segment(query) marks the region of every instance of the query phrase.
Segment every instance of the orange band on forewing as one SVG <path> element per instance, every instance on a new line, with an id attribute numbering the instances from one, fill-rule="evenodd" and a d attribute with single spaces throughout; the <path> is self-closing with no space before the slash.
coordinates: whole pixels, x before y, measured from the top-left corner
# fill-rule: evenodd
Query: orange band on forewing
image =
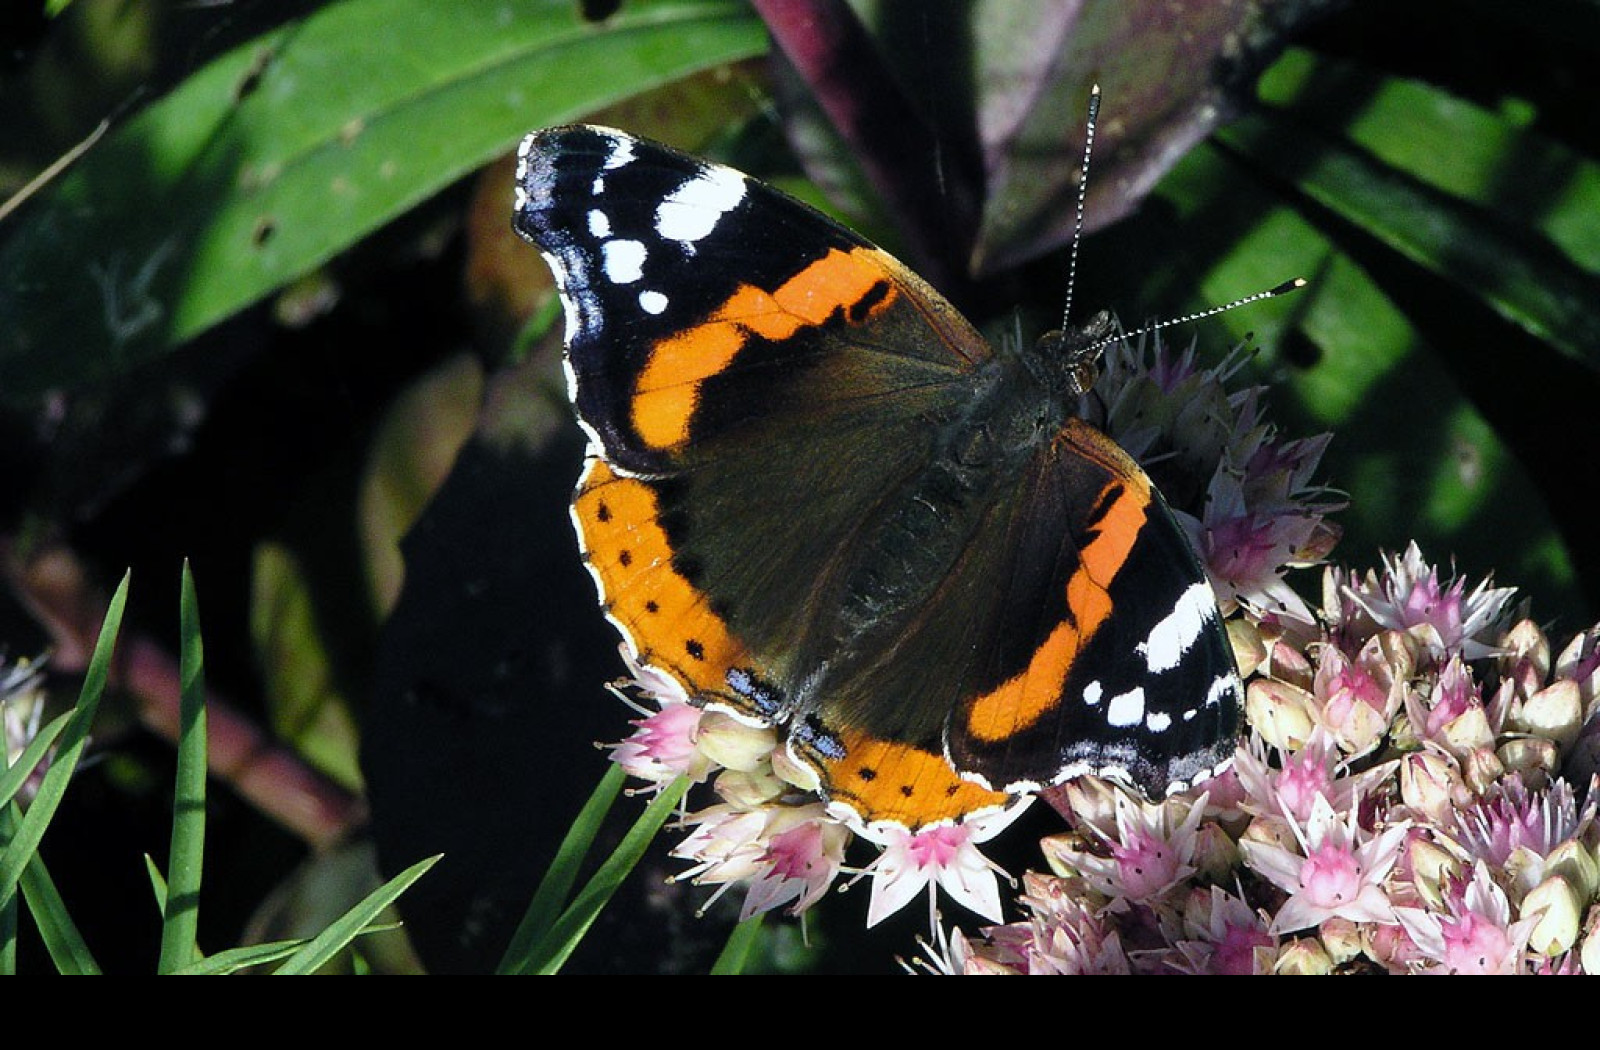
<path id="1" fill-rule="evenodd" d="M 634 388 L 631 425 L 648 447 L 664 450 L 679 447 L 687 441 L 702 382 L 726 369 L 752 336 L 776 341 L 790 337 L 802 327 L 820 325 L 838 310 L 848 311 L 885 279 L 884 267 L 871 250 L 859 248 L 849 252 L 833 249 L 772 292 L 750 285 L 742 286 L 708 318 L 688 331 L 654 346 Z M 894 296 L 891 292 L 873 305 L 873 312 L 883 309 Z"/>
<path id="2" fill-rule="evenodd" d="M 968 715 L 967 728 L 974 737 L 989 744 L 1005 740 L 1030 727 L 1055 710 L 1065 689 L 1066 679 L 1081 650 L 1113 610 L 1107 587 L 1125 562 L 1145 522 L 1150 497 L 1148 490 L 1125 482 L 1096 525 L 1094 539 L 1079 551 L 1080 562 L 1066 583 L 1066 599 L 1073 618 L 1055 626 L 1024 669 L 991 692 L 974 700 Z"/>
<path id="3" fill-rule="evenodd" d="M 1007 796 L 961 778 L 942 756 L 911 745 L 873 739 L 855 732 L 840 737 L 846 753 L 842 759 L 820 760 L 829 799 L 847 804 L 866 821 L 894 820 L 912 831 L 926 825 L 1005 805 Z"/>
<path id="4" fill-rule="evenodd" d="M 660 526 L 658 500 L 648 484 L 615 474 L 603 460 L 592 458 L 572 507 L 581 535 L 581 542 L 609 617 L 624 630 L 640 660 L 675 677 L 693 699 L 727 698 L 729 669 L 751 667 L 749 654 L 712 609 L 705 596 L 673 567 L 670 540 Z"/>

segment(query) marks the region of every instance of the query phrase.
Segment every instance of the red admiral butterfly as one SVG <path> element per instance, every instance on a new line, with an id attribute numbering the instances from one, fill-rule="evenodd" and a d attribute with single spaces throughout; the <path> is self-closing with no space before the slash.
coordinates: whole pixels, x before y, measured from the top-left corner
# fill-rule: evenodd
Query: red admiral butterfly
<path id="1" fill-rule="evenodd" d="M 550 263 L 565 310 L 569 392 L 591 444 L 571 513 L 604 609 L 640 663 L 673 677 L 696 702 L 783 729 L 791 755 L 816 772 L 820 791 L 844 816 L 918 829 L 1004 806 L 1010 798 L 1086 774 L 1111 777 L 1155 797 L 1187 788 L 1225 766 L 1235 748 L 1243 693 L 1205 570 L 1161 496 L 1129 454 L 1067 407 L 1093 382 L 1100 348 L 1112 338 L 1108 314 L 1030 348 L 991 347 L 936 290 L 888 254 L 808 206 L 740 173 L 613 129 L 569 125 L 532 133 L 521 145 L 513 225 Z"/>

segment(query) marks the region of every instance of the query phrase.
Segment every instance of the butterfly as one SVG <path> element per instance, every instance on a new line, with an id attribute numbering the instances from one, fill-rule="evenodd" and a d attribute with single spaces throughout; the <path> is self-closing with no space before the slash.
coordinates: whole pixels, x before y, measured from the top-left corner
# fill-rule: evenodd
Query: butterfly
<path id="1" fill-rule="evenodd" d="M 603 609 L 638 664 L 672 678 L 694 702 L 777 730 L 836 814 L 855 823 L 919 830 L 1000 810 L 1016 798 L 1083 775 L 1103 776 L 1158 798 L 1205 780 L 1231 760 L 1239 728 L 1243 689 L 1207 574 L 1167 504 L 1132 456 L 1070 409 L 1092 384 L 1114 324 L 1106 313 L 1031 346 L 992 346 L 932 287 L 894 257 L 818 211 L 747 175 L 615 129 L 574 124 L 533 132 L 519 147 L 513 226 L 550 264 L 564 311 L 568 391 L 590 446 L 570 512 Z"/>

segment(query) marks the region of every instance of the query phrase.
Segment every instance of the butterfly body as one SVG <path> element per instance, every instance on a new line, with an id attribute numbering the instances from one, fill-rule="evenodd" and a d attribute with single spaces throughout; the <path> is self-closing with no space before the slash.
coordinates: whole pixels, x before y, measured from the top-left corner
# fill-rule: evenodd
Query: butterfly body
<path id="1" fill-rule="evenodd" d="M 1110 319 L 1032 346 L 994 350 L 942 297 L 900 262 L 816 211 L 744 175 L 610 129 L 573 125 L 534 133 L 522 146 L 514 224 L 550 261 L 566 311 L 568 389 L 592 446 L 572 507 L 581 547 L 609 616 L 640 663 L 672 677 L 693 701 L 779 728 L 837 811 L 856 821 L 921 828 L 999 809 L 1014 796 L 1088 773 L 1111 776 L 1156 797 L 1208 776 L 1231 756 L 1242 692 L 1205 574 L 1173 516 L 1131 456 L 1073 412 Z"/>

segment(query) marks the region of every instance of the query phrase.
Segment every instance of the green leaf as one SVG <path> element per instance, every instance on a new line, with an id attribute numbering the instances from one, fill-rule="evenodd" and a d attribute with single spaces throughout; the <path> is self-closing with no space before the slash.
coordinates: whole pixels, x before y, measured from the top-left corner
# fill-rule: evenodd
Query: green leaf
<path id="1" fill-rule="evenodd" d="M 62 732 L 56 756 L 18 828 L 0 855 L 0 908 L 6 908 L 13 899 L 19 878 L 35 857 L 38 845 L 57 809 L 88 742 L 90 730 L 108 679 L 113 652 L 127 598 L 130 577 L 125 574 L 110 602 L 100 634 L 86 671 L 79 698 L 66 729 Z"/>
<path id="2" fill-rule="evenodd" d="M 304 940 L 288 940 L 228 949 L 213 954 L 174 971 L 178 975 L 226 975 L 257 966 L 264 966 L 289 957 L 309 943 Z"/>
<path id="3" fill-rule="evenodd" d="M 1264 77 L 1259 86 L 1261 98 L 1317 134 L 1341 137 L 1387 167 L 1409 174 L 1423 185 L 1482 208 L 1508 225 L 1526 226 L 1559 248 L 1574 264 L 1593 274 L 1600 274 L 1600 226 L 1593 218 L 1600 210 L 1600 162 L 1536 132 L 1533 113 L 1520 103 L 1506 102 L 1497 110 L 1486 109 L 1424 82 L 1389 76 L 1352 64 L 1291 49 Z"/>
<path id="4" fill-rule="evenodd" d="M 358 729 L 346 698 L 338 691 L 326 638 L 322 635 L 307 575 L 291 550 L 280 544 L 264 543 L 257 549 L 253 565 L 251 628 L 255 651 L 261 666 L 273 730 L 320 770 L 354 791 L 361 785 Z"/>
<path id="5" fill-rule="evenodd" d="M 57 738 L 65 728 L 71 712 L 64 712 L 42 728 L 19 756 L 16 762 L 0 772 L 0 804 L 11 801 L 46 756 Z M 5 754 L 0 751 L 0 761 L 4 760 Z"/>
<path id="6" fill-rule="evenodd" d="M 626 780 L 626 772 L 618 765 L 609 762 L 607 771 L 558 847 L 556 854 L 534 894 L 519 926 L 505 952 L 498 970 L 502 974 L 525 970 L 535 946 L 547 936 L 565 904 L 583 861 Z"/>
<path id="7" fill-rule="evenodd" d="M 763 914 L 757 914 L 737 925 L 730 934 L 729 938 L 710 971 L 712 975 L 737 975 L 742 973 L 761 941 L 763 934 Z"/>
<path id="8" fill-rule="evenodd" d="M 198 910 L 203 868 L 207 764 L 204 660 L 197 602 L 190 566 L 183 564 L 180 604 L 180 725 L 167 891 L 163 907 L 163 924 L 158 972 L 166 974 L 193 963 L 197 957 Z"/>
<path id="9" fill-rule="evenodd" d="M 38 201 L 0 253 L 0 393 L 19 400 L 120 375 L 180 344 L 321 264 L 368 233 L 507 150 L 532 127 L 568 120 L 701 69 L 762 53 L 767 45 L 762 26 L 745 5 L 728 0 L 634 2 L 600 25 L 583 21 L 578 4 L 555 0 L 509 5 L 497 0 L 345 0 L 228 51 L 109 135 Z M 382 41 L 382 46 L 352 46 L 353 41 Z"/>
<path id="10" fill-rule="evenodd" d="M 1429 343 L 1395 297 L 1407 291 L 1404 283 L 1381 283 L 1329 229 L 1326 211 L 1281 202 L 1284 146 L 1275 128 L 1293 123 L 1291 116 L 1270 111 L 1253 127 L 1273 127 L 1248 137 L 1229 129 L 1187 156 L 1155 193 L 1175 209 L 1200 275 L 1192 278 L 1181 264 L 1158 267 L 1167 280 L 1194 280 L 1197 304 L 1214 303 L 1297 276 L 1309 277 L 1310 286 L 1277 303 L 1226 314 L 1215 322 L 1237 340 L 1254 331 L 1256 345 L 1283 350 L 1283 335 L 1293 330 L 1311 349 L 1308 361 L 1270 360 L 1272 416 L 1292 433 L 1334 432 L 1321 476 L 1354 497 L 1338 519 L 1346 534 L 1337 557 L 1352 564 L 1371 563 L 1379 550 L 1399 550 L 1415 538 L 1430 557 L 1458 561 L 1474 574 L 1492 570 L 1558 607 L 1576 607 L 1575 569 L 1547 504 L 1524 466 L 1461 386 L 1453 359 Z M 1322 164 L 1315 156 L 1301 159 L 1309 169 Z"/>
<path id="11" fill-rule="evenodd" d="M 662 790 L 635 822 L 616 849 L 603 863 L 583 889 L 555 923 L 543 941 L 534 947 L 526 962 L 507 972 L 549 974 L 557 973 L 579 944 L 589 928 L 642 856 L 655 836 L 673 813 L 690 785 L 687 777 L 681 777 Z"/>
<path id="12" fill-rule="evenodd" d="M 98 975 L 101 971 L 82 936 L 73 922 L 61 897 L 41 858 L 35 855 L 22 876 L 20 882 L 22 894 L 39 935 L 59 973 L 66 975 Z"/>
<path id="13" fill-rule="evenodd" d="M 1217 132 L 1217 137 L 1290 180 L 1313 200 L 1328 207 L 1407 258 L 1473 291 L 1506 318 L 1588 366 L 1600 370 L 1600 317 L 1591 306 L 1600 299 L 1600 282 L 1550 246 L 1506 228 L 1499 217 L 1420 183 L 1408 173 L 1379 164 L 1363 152 L 1299 128 L 1289 121 L 1251 116 Z"/>
<path id="14" fill-rule="evenodd" d="M 436 855 L 416 863 L 375 890 L 314 938 L 304 944 L 284 965 L 274 972 L 280 975 L 301 975 L 314 973 L 357 937 L 374 929 L 372 922 L 443 856 Z"/>
<path id="15" fill-rule="evenodd" d="M 165 876 L 149 854 L 145 854 L 144 859 L 148 877 L 151 883 L 152 892 L 158 911 L 164 913 L 166 909 L 168 894 L 168 889 Z"/>

